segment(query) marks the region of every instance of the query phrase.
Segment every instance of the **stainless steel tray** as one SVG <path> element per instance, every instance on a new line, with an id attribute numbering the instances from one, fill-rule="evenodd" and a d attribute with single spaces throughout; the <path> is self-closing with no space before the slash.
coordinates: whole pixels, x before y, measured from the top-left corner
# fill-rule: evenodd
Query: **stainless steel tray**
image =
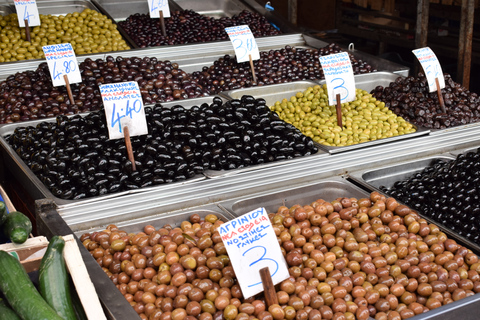
<path id="1" fill-rule="evenodd" d="M 79 12 L 80 13 L 87 8 L 101 13 L 105 15 L 110 19 L 114 21 L 108 12 L 102 11 L 91 1 L 87 0 L 40 0 L 36 1 L 39 14 L 56 16 L 65 15 L 69 13 Z M 45 59 L 28 59 L 24 60 L 10 62 L 0 63 L 0 65 L 7 67 L 11 64 L 13 72 L 18 72 L 18 66 L 28 62 L 32 62 L 37 65 Z M 7 15 L 12 13 L 16 13 L 15 5 L 12 3 L 0 3 L 0 15 Z M 124 39 L 130 47 L 134 48 L 134 43 L 126 33 L 122 29 L 117 27 L 118 30 Z M 88 57 L 92 54 L 85 54 L 80 56 Z M 4 80 L 1 77 L 0 80 Z"/>
<path id="2" fill-rule="evenodd" d="M 369 193 L 366 191 L 348 182 L 344 179 L 340 177 L 333 177 L 316 183 L 292 188 L 285 188 L 279 191 L 273 192 L 268 192 L 260 193 L 250 197 L 220 202 L 219 205 L 229 211 L 237 217 L 263 206 L 268 213 L 276 212 L 280 206 L 285 206 L 290 207 L 296 204 L 305 205 L 309 204 L 319 199 L 323 199 L 327 201 L 332 201 L 340 197 L 351 197 L 362 198 L 369 197 Z"/>
<path id="3" fill-rule="evenodd" d="M 427 157 L 415 160 L 407 161 L 378 168 L 351 172 L 348 176 L 352 181 L 372 191 L 377 191 L 385 195 L 387 195 L 379 189 L 382 186 L 389 188 L 396 182 L 406 179 L 416 173 L 421 171 L 426 167 L 433 164 L 435 160 L 455 160 L 456 157 L 448 153 L 435 156 Z M 448 227 L 444 226 L 439 222 L 424 216 L 419 212 L 426 220 L 437 225 L 448 235 L 464 245 L 475 251 L 476 254 L 480 254 L 480 244 L 476 244 L 452 231 Z"/>
<path id="4" fill-rule="evenodd" d="M 222 92 L 221 95 L 232 98 L 237 99 L 243 95 L 251 95 L 258 98 L 264 98 L 268 106 L 272 106 L 276 101 L 280 101 L 285 98 L 289 99 L 293 95 L 300 91 L 304 91 L 309 87 L 319 84 L 325 84 L 324 80 L 320 81 L 299 81 L 291 83 L 287 83 L 265 86 L 239 89 Z M 375 140 L 342 147 L 328 146 L 316 143 L 321 149 L 331 154 L 382 144 L 400 140 L 412 138 L 429 134 L 429 130 L 424 128 L 415 126 L 417 131 L 413 133 L 401 135 L 393 137 Z M 356 80 L 358 76 L 360 81 L 356 82 L 356 86 L 361 89 L 384 84 L 389 84 L 393 78 L 397 79 L 398 75 L 382 72 L 371 73 L 355 76 Z"/>
<path id="5" fill-rule="evenodd" d="M 169 2 L 174 2 L 180 7 L 185 10 L 192 10 L 200 14 L 216 18 L 231 17 L 241 12 L 241 11 L 250 9 L 247 5 L 239 1 L 235 0 L 204 0 L 200 1 L 194 0 L 172 0 Z"/>
<path id="6" fill-rule="evenodd" d="M 198 175 L 185 181 L 179 182 L 175 182 L 144 188 L 119 192 L 110 194 L 77 200 L 66 200 L 55 197 L 50 191 L 36 176 L 5 140 L 5 136 L 13 133 L 17 127 L 35 126 L 41 122 L 55 122 L 56 118 L 28 121 L 19 123 L 7 124 L 0 126 L 0 141 L 1 151 L 5 166 L 10 170 L 12 174 L 24 187 L 34 200 L 46 198 L 53 199 L 57 205 L 73 205 L 81 203 L 88 203 L 100 200 L 110 199 L 129 194 L 134 194 L 141 193 L 145 191 L 158 191 L 167 190 L 173 186 L 170 185 L 183 185 L 206 179 L 205 175 Z"/>

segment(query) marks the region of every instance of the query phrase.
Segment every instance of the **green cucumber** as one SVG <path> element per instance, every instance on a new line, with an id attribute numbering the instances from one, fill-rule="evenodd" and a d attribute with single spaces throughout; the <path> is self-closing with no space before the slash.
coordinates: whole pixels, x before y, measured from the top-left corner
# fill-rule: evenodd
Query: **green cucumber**
<path id="1" fill-rule="evenodd" d="M 62 318 L 50 307 L 37 290 L 31 281 L 21 263 L 7 252 L 0 250 L 0 289 L 13 310 L 24 320 L 62 320 Z"/>
<path id="2" fill-rule="evenodd" d="M 19 316 L 9 307 L 3 299 L 0 299 L 0 311 L 1 319 L 4 320 L 21 320 Z"/>
<path id="3" fill-rule="evenodd" d="M 53 236 L 50 241 L 47 250 L 42 259 L 39 269 L 39 289 L 40 293 L 47 303 L 65 320 L 76 320 L 75 311 L 72 304 L 69 281 L 65 263 L 63 256 L 63 250 L 65 246 L 65 240 L 60 236 Z"/>
<path id="4" fill-rule="evenodd" d="M 4 224 L 5 221 L 8 214 L 6 204 L 2 201 L 0 201 L 0 226 Z"/>
<path id="5" fill-rule="evenodd" d="M 18 211 L 13 211 L 8 214 L 5 221 L 4 226 L 3 225 L 5 235 L 14 243 L 24 243 L 27 239 L 32 230 L 32 224 L 30 220 L 27 216 L 22 213 Z"/>

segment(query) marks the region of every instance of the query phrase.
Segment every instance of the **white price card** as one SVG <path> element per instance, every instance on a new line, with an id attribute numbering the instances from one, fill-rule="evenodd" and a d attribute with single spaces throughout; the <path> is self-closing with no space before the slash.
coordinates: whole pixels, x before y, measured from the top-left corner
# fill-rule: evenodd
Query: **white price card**
<path id="1" fill-rule="evenodd" d="M 64 75 L 67 75 L 70 84 L 82 82 L 81 76 L 75 53 L 70 43 L 65 43 L 61 44 L 49 45 L 42 47 L 49 68 L 50 74 L 52 78 L 53 86 L 58 86 L 65 85 Z"/>
<path id="2" fill-rule="evenodd" d="M 324 56 L 320 56 L 320 62 L 325 76 L 329 100 L 329 105 L 336 105 L 336 94 L 340 94 L 341 103 L 353 101 L 356 99 L 355 81 L 351 61 L 347 52 L 342 52 L 341 53 Z"/>
<path id="3" fill-rule="evenodd" d="M 236 26 L 225 28 L 234 48 L 238 64 L 239 63 L 249 61 L 249 55 L 251 55 L 252 60 L 256 60 L 260 59 L 260 55 L 259 50 L 254 37 L 248 25 L 243 25 L 239 26 Z"/>
<path id="4" fill-rule="evenodd" d="M 149 10 L 151 19 L 152 18 L 160 18 L 160 9 L 163 13 L 163 17 L 166 18 L 170 17 L 170 12 L 168 0 L 147 0 L 148 2 Z"/>
<path id="5" fill-rule="evenodd" d="M 441 89 L 445 88 L 445 82 L 441 66 L 434 52 L 428 47 L 422 48 L 411 50 L 417 58 L 421 65 L 425 73 L 429 87 L 429 92 L 433 92 L 437 91 L 437 88 L 435 79 L 438 78 L 439 84 Z"/>
<path id="6" fill-rule="evenodd" d="M 248 298 L 258 293 L 263 291 L 263 287 L 259 271 L 263 268 L 268 267 L 274 285 L 288 278 L 289 274 L 287 264 L 283 256 L 274 231 L 267 214 L 264 208 L 259 208 L 221 225 L 218 229 L 229 256 L 244 297 Z"/>
<path id="7" fill-rule="evenodd" d="M 25 20 L 27 20 L 29 26 L 38 26 L 41 24 L 38 10 L 37 5 L 35 0 L 14 0 L 14 2 L 17 14 L 19 25 L 21 27 L 25 27 Z"/>
<path id="8" fill-rule="evenodd" d="M 104 106 L 109 134 L 109 139 L 118 139 L 124 137 L 124 127 L 127 126 L 129 131 L 130 136 L 143 135 L 148 133 L 148 130 L 143 102 L 139 87 L 136 81 L 128 82 L 104 84 L 99 86 Z"/>

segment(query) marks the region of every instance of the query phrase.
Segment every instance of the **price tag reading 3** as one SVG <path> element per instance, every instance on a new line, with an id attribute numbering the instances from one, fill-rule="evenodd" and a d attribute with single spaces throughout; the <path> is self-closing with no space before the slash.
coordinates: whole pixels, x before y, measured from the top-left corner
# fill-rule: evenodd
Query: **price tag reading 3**
<path id="1" fill-rule="evenodd" d="M 99 86 L 104 106 L 109 134 L 109 139 L 117 139 L 125 137 L 123 127 L 128 126 L 130 136 L 143 135 L 148 133 L 148 129 L 145 114 L 142 97 L 139 89 L 138 82 L 132 82 L 114 83 L 101 85 Z"/>
<path id="2" fill-rule="evenodd" d="M 75 53 L 70 43 L 62 43 L 64 44 L 59 44 L 44 46 L 42 48 L 44 52 L 47 62 L 52 79 L 53 86 L 58 86 L 65 85 L 64 75 L 67 75 L 70 84 L 82 82 L 81 76 Z"/>
<path id="3" fill-rule="evenodd" d="M 225 28 L 234 48 L 236 57 L 238 63 L 249 61 L 249 56 L 251 54 L 252 60 L 256 60 L 260 59 L 259 50 L 254 37 L 248 25 L 242 25 L 240 26 L 236 26 Z"/>
<path id="4" fill-rule="evenodd" d="M 268 266 L 274 285 L 284 280 L 289 277 L 288 267 L 283 256 L 274 231 L 267 214 L 264 208 L 260 208 L 221 225 L 218 230 L 230 258 L 242 291 L 244 297 L 248 298 L 258 293 L 263 291 L 263 287 L 260 275 L 259 270 Z"/>
<path id="5" fill-rule="evenodd" d="M 37 26 L 41 25 L 40 18 L 38 11 L 37 5 L 35 0 L 14 0 L 14 2 L 17 14 L 19 25 L 21 27 L 25 27 L 25 20 L 27 20 L 29 26 Z"/>
<path id="6" fill-rule="evenodd" d="M 149 10 L 151 19 L 152 18 L 160 18 L 160 11 L 161 9 L 163 13 L 163 17 L 166 18 L 170 17 L 170 12 L 168 0 L 147 0 L 148 2 Z"/>
<path id="7" fill-rule="evenodd" d="M 438 78 L 439 84 L 441 89 L 445 88 L 445 82 L 441 66 L 436 56 L 432 50 L 428 46 L 423 48 L 412 50 L 412 51 L 417 58 L 421 65 L 425 73 L 429 87 L 429 92 L 433 92 L 437 91 L 435 79 Z"/>
<path id="8" fill-rule="evenodd" d="M 329 100 L 329 105 L 336 105 L 336 94 L 340 94 L 341 104 L 356 100 L 355 81 L 353 71 L 348 53 L 342 51 L 341 53 L 324 56 L 320 56 L 320 60 L 326 81 Z"/>

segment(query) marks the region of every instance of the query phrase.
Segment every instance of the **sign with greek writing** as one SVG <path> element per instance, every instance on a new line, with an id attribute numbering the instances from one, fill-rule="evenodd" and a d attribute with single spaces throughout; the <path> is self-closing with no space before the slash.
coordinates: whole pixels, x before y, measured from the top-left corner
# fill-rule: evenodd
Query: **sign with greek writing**
<path id="1" fill-rule="evenodd" d="M 77 83 L 82 82 L 81 76 L 75 53 L 70 43 L 62 43 L 64 44 L 59 44 L 44 46 L 42 48 L 46 58 L 52 80 L 53 86 L 58 86 L 65 85 L 65 81 L 63 75 L 67 75 L 69 83 Z"/>
<path id="2" fill-rule="evenodd" d="M 327 88 L 329 101 L 329 105 L 336 105 L 336 94 L 340 94 L 341 104 L 356 100 L 355 81 L 353 71 L 348 53 L 342 51 L 341 53 L 324 56 L 320 56 L 320 61 L 325 77 Z"/>
<path id="3" fill-rule="evenodd" d="M 160 10 L 162 11 L 164 19 L 170 17 L 170 12 L 168 0 L 148 0 L 148 3 L 150 15 L 151 18 L 160 18 Z"/>
<path id="4" fill-rule="evenodd" d="M 260 55 L 259 50 L 254 37 L 248 25 L 243 25 L 239 26 L 236 26 L 225 28 L 234 48 L 236 57 L 238 63 L 249 61 L 249 55 L 251 55 L 252 60 L 256 60 L 260 59 Z"/>
<path id="5" fill-rule="evenodd" d="M 283 256 L 274 231 L 267 214 L 264 208 L 260 208 L 221 225 L 218 229 L 226 248 L 244 297 L 248 298 L 264 290 L 260 276 L 259 270 L 268 266 L 274 285 L 289 277 L 287 264 Z"/>
<path id="6" fill-rule="evenodd" d="M 17 14 L 18 21 L 20 27 L 25 27 L 25 20 L 27 20 L 29 26 L 38 26 L 41 24 L 38 10 L 37 5 L 35 0 L 14 0 L 14 2 Z"/>
<path id="7" fill-rule="evenodd" d="M 412 51 L 417 58 L 421 65 L 425 73 L 429 87 L 429 92 L 433 92 L 437 91 L 435 79 L 438 78 L 439 84 L 441 89 L 445 88 L 445 82 L 441 66 L 436 56 L 432 50 L 428 46 L 423 48 L 412 50 Z"/>
<path id="8" fill-rule="evenodd" d="M 138 82 L 132 82 L 112 83 L 99 86 L 104 106 L 109 134 L 109 139 L 117 139 L 125 137 L 123 127 L 128 126 L 130 136 L 143 135 L 148 133 L 148 129 L 145 114 L 142 97 L 139 89 Z"/>

